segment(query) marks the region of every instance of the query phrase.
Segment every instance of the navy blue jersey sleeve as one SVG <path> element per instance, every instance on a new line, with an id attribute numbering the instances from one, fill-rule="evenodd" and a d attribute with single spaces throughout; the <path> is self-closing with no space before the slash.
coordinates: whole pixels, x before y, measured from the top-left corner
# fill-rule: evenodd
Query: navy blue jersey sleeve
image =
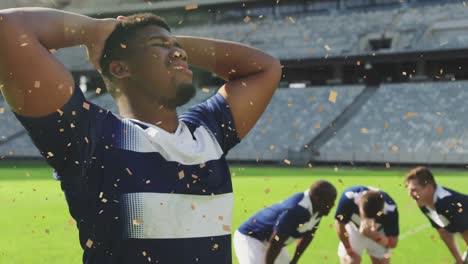
<path id="1" fill-rule="evenodd" d="M 462 200 L 454 196 L 449 197 L 451 198 L 445 198 L 441 203 L 440 209 L 442 215 L 443 215 L 449 220 L 449 224 L 444 228 L 448 231 L 452 233 L 462 233 L 468 229 L 468 211 L 464 209 L 463 203 L 466 203 Z"/>
<path id="2" fill-rule="evenodd" d="M 349 222 L 353 213 L 353 207 L 355 206 L 354 201 L 352 198 L 348 198 L 346 195 L 346 189 L 342 194 L 338 203 L 335 215 L 335 219 L 341 223 L 345 224 Z"/>
<path id="3" fill-rule="evenodd" d="M 383 227 L 384 232 L 386 236 L 390 236 L 395 237 L 399 236 L 399 218 L 398 209 L 395 208 L 395 211 L 392 212 L 387 215 L 385 215 L 385 221 Z"/>
<path id="4" fill-rule="evenodd" d="M 299 206 L 295 207 L 287 210 L 281 213 L 277 220 L 277 222 L 273 229 L 280 238 L 286 238 L 286 239 L 294 233 L 300 225 L 308 221 L 310 217 L 310 213 L 305 209 Z"/>
<path id="5" fill-rule="evenodd" d="M 181 116 L 182 120 L 194 123 L 198 123 L 200 122 L 210 130 L 216 138 L 225 155 L 233 147 L 240 142 L 235 127 L 233 116 L 230 108 L 223 96 L 218 93 L 204 102 L 194 106 Z"/>
<path id="6" fill-rule="evenodd" d="M 67 103 L 60 109 L 50 115 L 42 117 L 27 117 L 16 114 L 16 116 L 25 128 L 36 146 L 47 161 L 59 174 L 64 169 L 72 166 L 76 167 L 82 164 L 91 156 L 102 128 L 102 121 L 105 117 L 105 111 L 94 105 L 86 101 L 84 96 L 79 88 L 75 88 L 71 97 Z"/>

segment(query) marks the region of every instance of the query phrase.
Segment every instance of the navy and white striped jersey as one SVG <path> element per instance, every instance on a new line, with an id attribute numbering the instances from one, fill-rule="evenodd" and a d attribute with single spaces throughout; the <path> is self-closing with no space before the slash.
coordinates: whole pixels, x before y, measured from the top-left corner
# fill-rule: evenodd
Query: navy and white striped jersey
<path id="1" fill-rule="evenodd" d="M 258 212 L 241 225 L 237 230 L 241 233 L 253 237 L 261 241 L 269 241 L 272 235 L 274 230 L 279 238 L 285 238 L 285 245 L 289 244 L 298 239 L 308 235 L 313 235 L 318 227 L 321 219 L 318 212 L 314 212 L 309 195 L 309 190 L 305 191 L 306 192 L 296 194 L 279 203 L 273 205 Z"/>
<path id="2" fill-rule="evenodd" d="M 363 186 L 353 186 L 344 190 L 340 198 L 335 215 L 336 220 L 342 223 L 351 223 L 359 228 L 361 221 L 358 205 L 362 196 L 369 190 L 378 191 L 383 194 L 384 202 L 383 214 L 375 220 L 377 230 L 387 236 L 399 236 L 399 220 L 397 206 L 393 199 L 385 192 L 375 188 Z"/>
<path id="3" fill-rule="evenodd" d="M 153 125 L 130 119 L 121 118 L 86 101 L 80 89 L 76 88 L 71 98 L 62 109 L 51 115 L 39 118 L 18 117 L 43 155 L 55 170 L 68 202 L 70 213 L 77 222 L 81 244 L 84 250 L 83 263 L 161 263 L 231 263 L 231 237 L 230 232 L 233 204 L 232 182 L 225 156 L 229 150 L 239 142 L 231 112 L 224 98 L 219 94 L 200 104 L 193 107 L 179 118 L 179 125 L 175 133 L 169 133 Z"/>
<path id="4" fill-rule="evenodd" d="M 434 228 L 443 228 L 452 233 L 463 232 L 468 230 L 468 196 L 457 192 L 439 185 L 437 185 L 434 195 L 435 210 L 427 206 L 420 207 L 421 211 L 425 214 Z"/>

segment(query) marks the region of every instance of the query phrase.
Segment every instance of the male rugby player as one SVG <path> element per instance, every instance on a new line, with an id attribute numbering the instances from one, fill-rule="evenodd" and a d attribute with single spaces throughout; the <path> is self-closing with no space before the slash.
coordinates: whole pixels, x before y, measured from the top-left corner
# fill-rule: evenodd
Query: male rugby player
<path id="1" fill-rule="evenodd" d="M 3 85 L 3 95 L 49 164 L 53 167 L 65 193 L 71 214 L 78 224 L 84 263 L 231 263 L 231 238 L 230 231 L 233 202 L 232 184 L 225 156 L 252 128 L 268 104 L 280 80 L 281 68 L 279 61 L 259 50 L 238 43 L 195 37 L 173 35 L 170 28 L 162 18 L 152 14 L 141 14 L 115 19 L 97 19 L 52 9 L 35 8 L 0 9 L 0 81 Z M 75 87 L 71 73 L 50 54 L 49 50 L 84 44 L 88 49 L 91 60 L 107 79 L 108 89 L 118 106 L 120 115 L 105 110 L 87 101 L 80 90 Z M 226 81 L 215 96 L 178 117 L 175 109 L 190 100 L 195 92 L 189 65 L 198 66 L 214 73 Z"/>
<path id="2" fill-rule="evenodd" d="M 435 228 L 453 256 L 457 264 L 461 264 L 468 263 L 467 249 L 463 256 L 461 253 L 455 239 L 455 234 L 459 233 L 463 238 L 468 249 L 468 196 L 437 184 L 431 171 L 425 167 L 416 167 L 409 172 L 406 177 L 406 182 L 409 195 L 414 199 L 422 212 L 428 219 L 433 227 Z"/>
<path id="3" fill-rule="evenodd" d="M 398 213 L 397 206 L 391 197 L 383 191 L 363 186 L 353 186 L 344 190 L 339 201 L 335 215 L 337 231 L 340 242 L 338 250 L 339 257 L 342 264 L 351 264 L 361 263 L 362 253 L 366 250 L 373 264 L 383 264 L 390 263 L 390 249 L 396 248 L 399 232 Z"/>
<path id="4" fill-rule="evenodd" d="M 234 235 L 234 245 L 239 264 L 282 264 L 297 263 L 300 257 L 312 240 L 318 227 L 322 217 L 328 215 L 336 200 L 337 192 L 334 186 L 330 183 L 326 181 L 318 181 L 312 185 L 309 189 L 304 192 L 296 194 L 279 203 L 273 205 L 258 212 L 240 226 Z M 285 246 L 295 241 L 299 240 L 295 253 L 292 259 L 288 256 Z"/>

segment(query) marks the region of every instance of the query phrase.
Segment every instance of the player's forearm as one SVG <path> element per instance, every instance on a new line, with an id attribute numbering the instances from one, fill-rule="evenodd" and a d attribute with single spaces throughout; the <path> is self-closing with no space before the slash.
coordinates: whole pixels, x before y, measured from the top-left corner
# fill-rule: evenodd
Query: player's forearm
<path id="1" fill-rule="evenodd" d="M 301 239 L 296 248 L 296 250 L 293 258 L 291 261 L 292 264 L 293 264 L 297 263 L 300 257 L 307 248 L 310 243 L 312 240 L 312 236 L 308 236 Z"/>
<path id="2" fill-rule="evenodd" d="M 456 245 L 455 237 L 454 235 L 443 229 L 439 229 L 438 231 L 441 238 L 444 242 L 448 248 L 452 255 L 458 263 L 462 263 L 463 262 L 461 254 L 457 244 Z"/>
<path id="3" fill-rule="evenodd" d="M 177 36 L 177 39 L 188 54 L 189 64 L 205 69 L 216 74 L 220 77 L 227 81 L 254 74 L 262 71 L 267 70 L 271 67 L 280 67 L 279 61 L 273 57 L 255 48 L 233 42 L 204 38 L 185 36 Z"/>
<path id="4" fill-rule="evenodd" d="M 345 227 L 345 224 L 338 222 L 336 224 L 336 231 L 339 238 L 341 242 L 342 242 L 345 247 L 345 248 L 349 248 L 350 246 L 348 235 Z"/>
<path id="5" fill-rule="evenodd" d="M 98 36 L 97 29 L 107 23 L 106 20 L 95 19 L 85 16 L 53 9 L 32 7 L 28 8 L 16 8 L 0 10 L 1 22 L 7 25 L 15 24 L 15 29 L 19 31 L 17 37 L 24 37 L 27 44 L 27 38 L 32 37 L 36 38 L 46 49 L 56 49 L 84 44 L 93 43 L 93 39 Z"/>

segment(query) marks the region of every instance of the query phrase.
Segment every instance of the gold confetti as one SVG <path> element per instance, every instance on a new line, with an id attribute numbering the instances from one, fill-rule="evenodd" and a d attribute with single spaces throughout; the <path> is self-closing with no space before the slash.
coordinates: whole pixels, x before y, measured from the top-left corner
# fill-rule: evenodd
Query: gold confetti
<path id="1" fill-rule="evenodd" d="M 49 157 L 54 157 L 54 154 L 52 152 L 48 152 L 47 155 Z"/>
<path id="2" fill-rule="evenodd" d="M 270 193 L 271 189 L 270 191 L 270 188 L 266 188 L 264 191 L 266 195 L 267 194 Z"/>
<path id="3" fill-rule="evenodd" d="M 437 128 L 437 132 L 441 133 L 443 129 L 443 127 L 442 126 L 438 126 Z"/>
<path id="4" fill-rule="evenodd" d="M 146 251 L 144 251 L 143 250 L 142 255 L 146 257 L 147 255 Z"/>
<path id="5" fill-rule="evenodd" d="M 399 150 L 399 147 L 395 145 L 393 145 L 392 148 L 393 151 L 396 152 Z"/>
<path id="6" fill-rule="evenodd" d="M 148 180 L 147 179 L 146 184 L 149 184 L 150 182 L 150 180 Z"/>
<path id="7" fill-rule="evenodd" d="M 314 127 L 314 128 L 319 129 L 321 128 L 320 124 L 316 124 Z"/>
<path id="8" fill-rule="evenodd" d="M 321 103 L 318 108 L 318 112 L 322 112 L 324 109 L 324 107 Z"/>
<path id="9" fill-rule="evenodd" d="M 202 92 L 207 93 L 211 92 L 210 91 L 208 88 L 202 88 Z"/>
<path id="10" fill-rule="evenodd" d="M 90 239 L 88 239 L 86 243 L 86 247 L 91 248 L 93 244 L 93 241 Z"/>
<path id="11" fill-rule="evenodd" d="M 391 167 L 390 164 L 391 163 L 386 163 L 386 167 L 387 169 Z"/>
<path id="12" fill-rule="evenodd" d="M 95 93 L 99 95 L 101 93 L 102 89 L 98 87 L 95 92 L 97 92 Z"/>
<path id="13" fill-rule="evenodd" d="M 178 174 L 179 180 L 183 179 L 185 177 L 184 172 L 185 171 L 180 171 Z"/>
<path id="14" fill-rule="evenodd" d="M 290 22 L 294 24 L 296 22 L 294 18 L 290 16 L 288 18 Z"/>
<path id="15" fill-rule="evenodd" d="M 101 201 L 103 202 L 101 203 L 107 203 L 108 200 L 105 198 L 104 197 Z"/>
<path id="16" fill-rule="evenodd" d="M 83 105 L 82 105 L 84 109 L 89 110 L 90 108 L 90 104 L 86 102 L 83 102 Z"/>
<path id="17" fill-rule="evenodd" d="M 330 49 L 332 48 L 328 45 L 324 45 L 324 48 L 328 51 L 332 50 Z"/>
<path id="18" fill-rule="evenodd" d="M 141 225 L 143 222 L 143 220 L 141 219 L 133 219 L 132 224 L 135 225 Z"/>
<path id="19" fill-rule="evenodd" d="M 198 4 L 196 3 L 192 3 L 188 4 L 185 6 L 185 10 L 193 10 L 198 8 Z"/>
<path id="20" fill-rule="evenodd" d="M 378 211 L 377 213 L 377 217 L 378 215 L 379 217 L 384 213 L 382 211 Z"/>
<path id="21" fill-rule="evenodd" d="M 223 230 L 227 232 L 230 232 L 231 231 L 231 227 L 228 225 L 223 225 Z"/>
<path id="22" fill-rule="evenodd" d="M 361 133 L 363 134 L 367 134 L 368 130 L 365 128 L 361 128 Z"/>
<path id="23" fill-rule="evenodd" d="M 255 24 L 252 24 L 253 30 L 257 30 L 257 24 L 253 23 Z"/>
<path id="24" fill-rule="evenodd" d="M 191 207 L 191 209 L 194 210 L 196 209 L 195 203 L 194 205 L 192 202 Z"/>
<path id="25" fill-rule="evenodd" d="M 220 246 L 216 243 L 215 243 L 212 248 L 213 250 L 217 250 L 219 247 Z"/>
<path id="26" fill-rule="evenodd" d="M 218 216 L 218 220 L 222 221 L 224 218 L 223 216 Z"/>
<path id="27" fill-rule="evenodd" d="M 34 88 L 40 88 L 40 81 L 35 81 L 34 84 Z"/>
<path id="28" fill-rule="evenodd" d="M 246 16 L 243 21 L 246 23 L 250 22 L 251 18 L 248 16 Z"/>
<path id="29" fill-rule="evenodd" d="M 338 92 L 336 92 L 332 90 L 331 90 L 329 95 L 329 99 L 328 100 L 332 103 L 336 103 L 337 93 Z"/>
<path id="30" fill-rule="evenodd" d="M 123 43 L 120 44 L 121 48 L 125 49 L 128 47 Z"/>
<path id="31" fill-rule="evenodd" d="M 4 108 L 2 107 L 0 107 L 0 114 L 4 114 Z"/>
<path id="32" fill-rule="evenodd" d="M 306 165 L 310 168 L 312 168 L 314 166 L 310 163 L 309 163 Z"/>
<path id="33" fill-rule="evenodd" d="M 288 165 L 292 164 L 290 163 L 292 162 L 287 159 L 284 159 L 284 163 Z"/>
<path id="34" fill-rule="evenodd" d="M 277 236 L 276 234 L 274 239 L 277 241 L 281 240 L 280 239 L 278 235 Z"/>
<path id="35" fill-rule="evenodd" d="M 206 165 L 206 163 L 202 163 L 198 166 L 200 166 L 200 168 L 204 168 Z"/>
<path id="36" fill-rule="evenodd" d="M 407 112 L 406 116 L 408 117 L 406 118 L 411 118 L 412 114 L 411 112 Z"/>

